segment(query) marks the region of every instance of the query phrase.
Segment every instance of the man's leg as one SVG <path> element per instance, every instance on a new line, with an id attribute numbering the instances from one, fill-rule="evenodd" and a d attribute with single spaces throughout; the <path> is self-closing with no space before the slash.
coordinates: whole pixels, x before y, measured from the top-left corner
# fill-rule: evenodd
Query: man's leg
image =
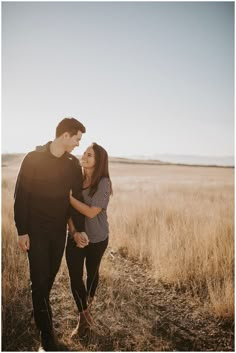
<path id="1" fill-rule="evenodd" d="M 50 280 L 50 240 L 48 234 L 37 234 L 33 233 L 35 234 L 30 234 L 30 248 L 28 254 L 30 270 L 31 286 L 33 306 L 34 312 L 34 316 L 37 328 L 41 331 L 52 332 L 52 320 L 50 307 L 49 302 L 49 293 L 48 289 Z"/>
<path id="2" fill-rule="evenodd" d="M 59 269 L 64 251 L 66 235 L 64 231 L 63 233 L 53 234 L 33 234 L 31 238 L 29 254 L 29 258 L 32 287 L 32 296 L 34 311 L 35 322 L 41 334 L 41 341 L 43 349 L 48 350 L 56 350 L 56 345 L 54 340 L 52 318 L 52 313 L 49 299 L 49 295 L 56 275 Z"/>
<path id="3" fill-rule="evenodd" d="M 48 288 L 49 292 L 50 292 L 54 282 L 56 276 L 59 270 L 61 263 L 65 247 L 66 237 L 66 232 L 62 232 L 64 233 L 58 233 L 52 234 L 50 245 L 50 279 L 48 284 Z"/>

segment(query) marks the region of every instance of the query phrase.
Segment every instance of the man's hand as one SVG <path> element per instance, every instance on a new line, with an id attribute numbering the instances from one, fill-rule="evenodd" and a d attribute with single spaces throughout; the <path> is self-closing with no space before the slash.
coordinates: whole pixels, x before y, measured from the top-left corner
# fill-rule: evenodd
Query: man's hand
<path id="1" fill-rule="evenodd" d="M 27 234 L 19 236 L 18 237 L 18 244 L 20 248 L 21 248 L 23 252 L 25 252 L 30 249 L 30 242 L 29 235 Z"/>
<path id="2" fill-rule="evenodd" d="M 83 248 L 88 245 L 88 239 L 81 234 L 80 232 L 76 232 L 74 235 L 74 241 L 76 242 L 76 246 L 80 248 Z"/>

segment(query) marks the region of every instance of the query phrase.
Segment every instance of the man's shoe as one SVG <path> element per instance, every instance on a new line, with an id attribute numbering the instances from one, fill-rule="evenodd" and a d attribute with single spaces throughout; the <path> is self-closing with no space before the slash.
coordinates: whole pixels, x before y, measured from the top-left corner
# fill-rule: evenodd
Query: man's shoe
<path id="1" fill-rule="evenodd" d="M 42 351 L 41 352 L 45 351 L 49 351 L 53 352 L 58 350 L 57 343 L 56 345 L 55 339 L 53 333 L 43 332 L 41 332 L 41 346 L 40 346 L 38 351 Z"/>

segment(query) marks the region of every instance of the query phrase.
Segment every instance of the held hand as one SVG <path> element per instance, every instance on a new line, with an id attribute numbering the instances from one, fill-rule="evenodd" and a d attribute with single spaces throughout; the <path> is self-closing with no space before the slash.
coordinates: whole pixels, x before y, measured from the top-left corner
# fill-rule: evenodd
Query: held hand
<path id="1" fill-rule="evenodd" d="M 80 232 L 76 232 L 74 235 L 74 241 L 76 242 L 76 246 L 80 248 L 83 248 L 88 245 L 88 241 Z"/>
<path id="2" fill-rule="evenodd" d="M 30 249 L 30 242 L 29 235 L 27 234 L 19 236 L 18 237 L 18 244 L 22 251 L 25 252 Z"/>
<path id="3" fill-rule="evenodd" d="M 81 232 L 81 234 L 87 241 L 87 243 L 89 243 L 89 239 L 86 233 L 87 232 Z"/>
<path id="4" fill-rule="evenodd" d="M 72 189 L 71 189 L 69 194 L 70 198 L 73 196 L 72 193 Z"/>

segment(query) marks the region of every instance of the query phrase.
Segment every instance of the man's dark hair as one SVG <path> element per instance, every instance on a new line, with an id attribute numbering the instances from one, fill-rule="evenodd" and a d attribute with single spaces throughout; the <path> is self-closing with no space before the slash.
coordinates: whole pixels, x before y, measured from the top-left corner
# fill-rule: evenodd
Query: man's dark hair
<path id="1" fill-rule="evenodd" d="M 86 131 L 86 129 L 84 125 L 80 122 L 74 118 L 64 118 L 58 125 L 56 129 L 56 139 L 64 133 L 67 132 L 71 135 L 70 136 L 76 135 L 80 130 L 83 133 L 87 132 Z"/>

